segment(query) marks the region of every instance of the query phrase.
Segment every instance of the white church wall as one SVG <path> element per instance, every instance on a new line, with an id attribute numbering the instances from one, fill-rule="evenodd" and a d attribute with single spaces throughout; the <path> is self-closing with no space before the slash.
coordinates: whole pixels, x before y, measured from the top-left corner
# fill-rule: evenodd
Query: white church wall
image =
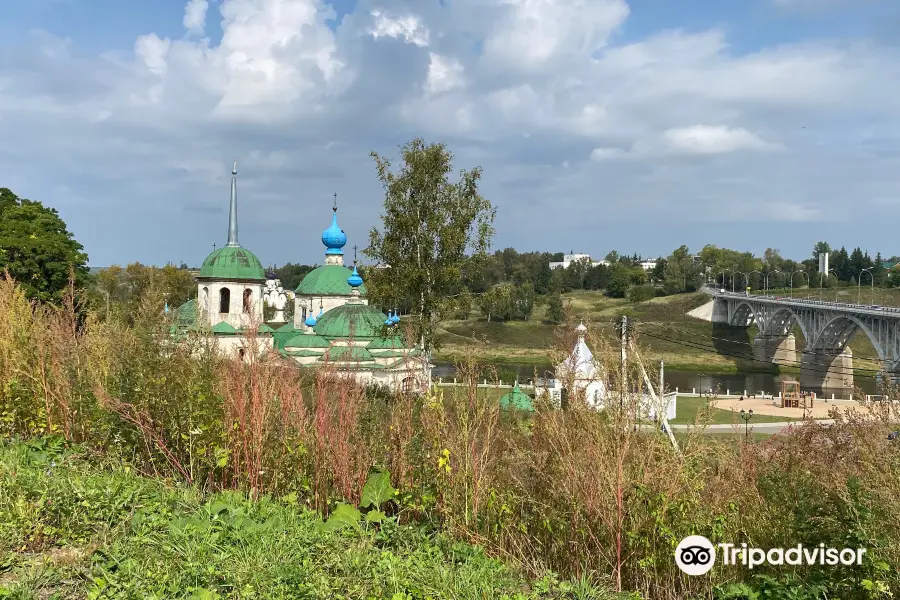
<path id="1" fill-rule="evenodd" d="M 199 282 L 198 287 L 198 308 L 205 311 L 206 317 L 205 324 L 211 327 L 223 321 L 236 328 L 244 327 L 253 322 L 263 323 L 263 285 L 259 283 L 221 282 Z M 220 313 L 221 289 L 228 289 L 230 294 L 228 313 Z M 243 306 L 243 294 L 248 288 L 251 292 L 250 299 L 250 313 L 244 313 Z"/>

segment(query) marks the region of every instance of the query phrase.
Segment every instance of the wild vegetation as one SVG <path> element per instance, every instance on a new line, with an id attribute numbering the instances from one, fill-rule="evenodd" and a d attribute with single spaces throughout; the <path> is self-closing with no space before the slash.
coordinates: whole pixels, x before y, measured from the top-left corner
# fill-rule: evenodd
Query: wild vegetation
<path id="1" fill-rule="evenodd" d="M 598 414 L 573 395 L 562 411 L 539 401 L 533 415 L 506 414 L 491 395 L 477 393 L 474 364 L 462 369 L 465 385 L 458 394 L 438 390 L 419 397 L 361 388 L 325 369 L 308 376 L 274 358 L 237 363 L 217 357 L 202 336 L 174 346 L 152 289 L 129 322 L 80 311 L 77 294 L 56 305 L 31 302 L 22 288 L 7 279 L 0 283 L 0 422 L 3 438 L 33 440 L 10 445 L 0 453 L 5 595 L 15 597 L 134 597 L 379 597 L 407 598 L 508 596 L 533 598 L 544 592 L 571 597 L 604 597 L 604 590 L 630 592 L 645 598 L 872 598 L 900 592 L 900 532 L 893 526 L 899 510 L 900 445 L 887 437 L 900 416 L 885 409 L 839 415 L 831 428 L 808 422 L 759 444 L 686 435 L 677 452 L 661 434 L 634 427 L 638 395 L 629 392 Z M 861 568 L 715 568 L 705 577 L 682 575 L 673 562 L 674 545 L 689 534 L 764 547 L 818 545 L 868 548 Z M 314 513 L 326 517 L 350 513 L 354 524 L 331 534 L 320 530 Z M 389 485 L 373 500 L 365 485 L 377 473 L 389 473 Z M 559 328 L 557 349 L 571 348 L 571 326 Z M 602 339 L 590 340 L 600 360 L 612 360 Z M 608 386 L 618 390 L 618 369 L 607 363 Z M 470 543 L 505 561 L 507 569 L 487 559 Z"/>

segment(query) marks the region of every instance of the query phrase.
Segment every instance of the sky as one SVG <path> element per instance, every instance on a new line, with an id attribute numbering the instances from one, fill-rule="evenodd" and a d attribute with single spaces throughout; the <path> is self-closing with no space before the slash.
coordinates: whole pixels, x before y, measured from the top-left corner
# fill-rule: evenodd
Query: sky
<path id="1" fill-rule="evenodd" d="M 900 255 L 896 232 L 900 206 L 900 3 L 891 0 L 275 0 L 3 0 L 0 10 L 0 186 L 58 209 L 95 266 L 131 263 L 196 265 L 226 239 L 232 161 L 238 160 L 239 240 L 267 265 L 323 262 L 322 230 L 330 224 L 332 196 L 337 193 L 340 225 L 361 250 L 382 212 L 384 196 L 370 152 L 398 159 L 400 146 L 415 137 L 448 145 L 457 170 L 483 167 L 482 193 L 497 209 L 493 248 L 606 254 L 611 250 L 652 258 L 685 244 L 695 251 L 708 244 L 760 253 L 770 246 L 795 259 L 808 258 L 816 241 Z"/>

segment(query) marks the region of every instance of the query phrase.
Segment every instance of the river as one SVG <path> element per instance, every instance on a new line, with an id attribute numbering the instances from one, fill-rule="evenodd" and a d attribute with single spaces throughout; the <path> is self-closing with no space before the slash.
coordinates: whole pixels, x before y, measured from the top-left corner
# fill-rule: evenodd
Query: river
<path id="1" fill-rule="evenodd" d="M 668 390 L 690 391 L 695 390 L 716 390 L 723 394 L 729 391 L 735 394 L 741 394 L 745 391 L 751 394 L 765 393 L 776 394 L 781 391 L 781 382 L 785 380 L 797 380 L 797 374 L 735 373 L 710 373 L 665 369 L 665 385 Z M 498 376 L 505 383 L 517 378 L 523 382 L 533 380 L 536 371 L 538 377 L 553 376 L 553 368 L 549 365 L 520 364 L 516 363 L 488 363 L 483 366 L 489 368 L 496 368 Z M 874 377 L 867 377 L 856 375 L 853 384 L 867 394 L 878 394 L 878 385 Z M 454 377 L 455 367 L 452 363 L 436 361 L 432 377 L 449 378 Z M 849 390 L 836 389 L 814 390 L 820 394 L 840 398 L 849 396 Z"/>

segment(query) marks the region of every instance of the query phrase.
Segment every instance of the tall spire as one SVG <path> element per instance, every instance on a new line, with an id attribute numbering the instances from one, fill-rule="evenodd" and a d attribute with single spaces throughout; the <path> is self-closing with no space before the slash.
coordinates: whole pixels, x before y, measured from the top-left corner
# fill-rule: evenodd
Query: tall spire
<path id="1" fill-rule="evenodd" d="M 229 226 L 227 247 L 236 247 L 240 246 L 238 239 L 237 204 L 236 181 L 237 168 L 235 160 L 233 167 L 232 174 L 231 192 L 229 218 Z"/>

